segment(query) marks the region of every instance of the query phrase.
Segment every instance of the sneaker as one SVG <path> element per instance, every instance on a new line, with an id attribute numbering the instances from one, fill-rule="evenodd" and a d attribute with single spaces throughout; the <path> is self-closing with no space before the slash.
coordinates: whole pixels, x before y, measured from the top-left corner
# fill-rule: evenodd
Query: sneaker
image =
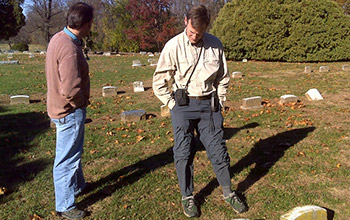
<path id="1" fill-rule="evenodd" d="M 240 199 L 235 192 L 232 192 L 228 197 L 224 197 L 225 202 L 226 202 L 232 207 L 235 212 L 240 213 L 244 212 L 248 210 L 248 208 Z"/>
<path id="2" fill-rule="evenodd" d="M 198 217 L 199 215 L 198 208 L 196 202 L 194 198 L 194 196 L 189 196 L 187 197 L 182 199 L 182 205 L 184 212 L 185 215 L 190 218 L 193 217 Z"/>
<path id="3" fill-rule="evenodd" d="M 85 217 L 86 215 L 85 211 L 80 210 L 76 208 L 74 208 L 70 210 L 65 212 L 58 212 L 58 215 L 71 220 L 81 219 Z"/>

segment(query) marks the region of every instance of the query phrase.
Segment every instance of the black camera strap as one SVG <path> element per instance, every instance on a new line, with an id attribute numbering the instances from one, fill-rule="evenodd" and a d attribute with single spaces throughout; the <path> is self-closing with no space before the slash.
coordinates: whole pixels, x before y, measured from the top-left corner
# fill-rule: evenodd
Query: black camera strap
<path id="1" fill-rule="evenodd" d="M 199 62 L 200 57 L 204 46 L 204 42 L 202 42 L 200 51 L 198 57 L 198 58 L 195 64 L 189 77 L 186 84 L 184 89 L 187 91 L 187 87 L 194 72 L 197 66 L 197 65 Z M 175 83 L 177 87 L 178 89 L 179 87 L 176 83 L 175 81 Z"/>

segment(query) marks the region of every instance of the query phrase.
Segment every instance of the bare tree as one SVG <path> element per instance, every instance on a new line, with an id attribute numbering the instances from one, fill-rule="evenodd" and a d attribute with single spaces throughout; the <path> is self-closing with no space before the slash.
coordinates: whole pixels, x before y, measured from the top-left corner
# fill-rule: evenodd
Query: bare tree
<path id="1" fill-rule="evenodd" d="M 65 19 L 65 14 L 66 8 L 65 1 L 61 0 L 32 0 L 32 4 L 28 6 L 29 10 L 27 16 L 27 21 L 28 27 L 25 27 L 28 31 L 34 38 L 32 36 L 32 40 L 37 41 L 42 41 L 36 43 L 43 43 L 47 44 L 52 36 L 58 31 L 63 28 L 66 22 Z"/>

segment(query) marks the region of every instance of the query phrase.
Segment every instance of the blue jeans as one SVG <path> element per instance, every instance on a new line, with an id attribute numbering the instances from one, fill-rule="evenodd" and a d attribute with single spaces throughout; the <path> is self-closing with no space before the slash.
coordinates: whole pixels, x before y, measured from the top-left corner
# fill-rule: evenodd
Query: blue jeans
<path id="1" fill-rule="evenodd" d="M 56 125 L 56 154 L 53 169 L 53 175 L 55 191 L 56 212 L 64 212 L 75 208 L 75 196 L 85 188 L 85 181 L 83 175 L 81 164 L 81 156 L 83 152 L 84 132 L 84 127 L 86 115 L 86 108 L 78 109 L 66 116 L 60 119 L 51 119 Z"/>

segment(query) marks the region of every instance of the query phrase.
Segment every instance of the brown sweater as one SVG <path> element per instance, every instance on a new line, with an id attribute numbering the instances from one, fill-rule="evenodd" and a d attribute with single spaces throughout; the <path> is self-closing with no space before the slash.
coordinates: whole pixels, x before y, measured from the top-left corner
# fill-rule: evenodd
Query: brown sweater
<path id="1" fill-rule="evenodd" d="M 86 107 L 89 103 L 90 89 L 89 68 L 84 56 L 79 42 L 75 41 L 62 30 L 53 36 L 48 46 L 46 58 L 46 63 L 47 95 L 47 109 L 49 117 L 56 119 L 63 118 L 77 108 L 81 108 Z"/>

